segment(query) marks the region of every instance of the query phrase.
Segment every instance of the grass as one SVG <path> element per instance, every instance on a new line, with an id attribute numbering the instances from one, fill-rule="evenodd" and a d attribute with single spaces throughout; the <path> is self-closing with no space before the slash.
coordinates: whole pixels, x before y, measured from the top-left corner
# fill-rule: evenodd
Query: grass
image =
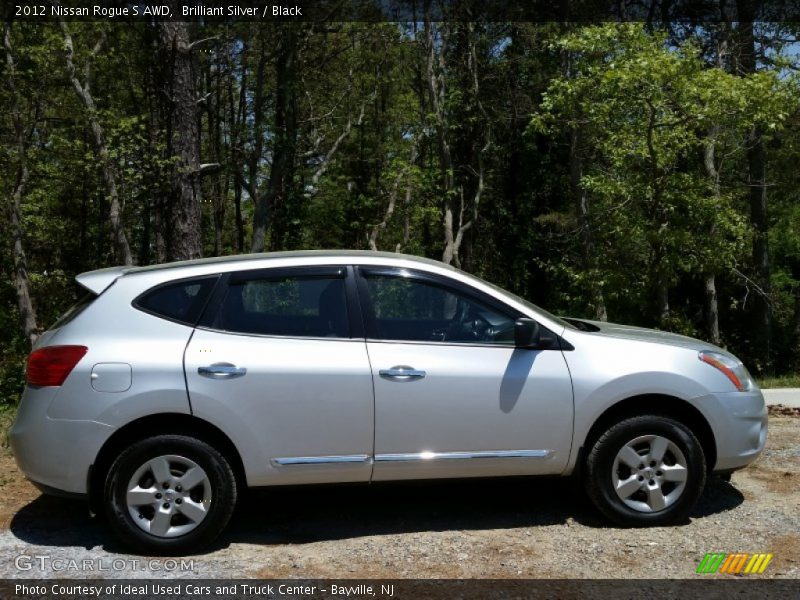
<path id="1" fill-rule="evenodd" d="M 800 375 L 784 375 L 786 376 L 760 378 L 757 380 L 758 384 L 761 389 L 780 388 L 800 388 Z"/>

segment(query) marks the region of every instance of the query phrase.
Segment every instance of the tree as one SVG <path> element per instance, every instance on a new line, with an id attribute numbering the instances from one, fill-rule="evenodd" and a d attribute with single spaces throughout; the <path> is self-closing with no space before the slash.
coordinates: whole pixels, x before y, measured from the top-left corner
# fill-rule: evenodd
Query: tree
<path id="1" fill-rule="evenodd" d="M 38 337 L 38 326 L 30 290 L 30 281 L 28 275 L 28 263 L 24 247 L 24 235 L 21 212 L 23 199 L 29 182 L 30 172 L 28 165 L 28 140 L 29 132 L 32 128 L 31 121 L 35 122 L 38 109 L 38 97 L 34 97 L 28 109 L 29 114 L 27 120 L 20 90 L 17 85 L 18 75 L 14 59 L 14 52 L 11 39 L 11 23 L 6 23 L 4 28 L 3 43 L 5 54 L 6 78 L 10 102 L 10 112 L 16 155 L 16 173 L 7 204 L 13 239 L 14 281 L 16 290 L 18 307 L 21 319 L 22 331 L 27 342 L 32 346 Z"/>
<path id="2" fill-rule="evenodd" d="M 554 80 L 532 125 L 540 131 L 553 131 L 562 125 L 585 132 L 597 153 L 579 185 L 599 200 L 590 212 L 592 227 L 604 241 L 606 270 L 610 276 L 618 264 L 625 264 L 635 272 L 647 272 L 646 284 L 628 279 L 623 288 L 636 289 L 650 297 L 656 321 L 670 328 L 670 290 L 682 274 L 700 270 L 707 274 L 734 267 L 745 233 L 730 196 L 722 196 L 716 179 L 717 167 L 706 132 L 723 124 L 734 135 L 749 124 L 774 127 L 785 117 L 788 98 L 776 77 L 736 78 L 717 68 L 705 68 L 691 43 L 676 49 L 668 47 L 664 36 L 648 34 L 637 24 L 590 27 L 563 39 L 559 44 L 576 55 L 575 75 Z M 696 156 L 705 153 L 705 172 L 685 167 Z"/>
<path id="3" fill-rule="evenodd" d="M 106 38 L 105 30 L 101 30 L 97 40 L 84 62 L 82 82 L 76 70 L 74 44 L 69 28 L 63 19 L 59 19 L 59 25 L 63 34 L 67 74 L 77 96 L 84 107 L 86 116 L 93 138 L 95 152 L 100 163 L 103 180 L 107 197 L 110 204 L 109 219 L 111 223 L 113 237 L 121 261 L 126 265 L 133 265 L 133 258 L 122 222 L 122 214 L 115 172 L 109 154 L 104 132 L 91 91 L 91 69 L 93 61 L 101 51 Z"/>
<path id="4" fill-rule="evenodd" d="M 202 257 L 201 214 L 202 190 L 199 179 L 203 172 L 213 165 L 201 165 L 199 157 L 198 120 L 197 106 L 200 101 L 196 92 L 196 80 L 193 68 L 193 51 L 196 43 L 190 43 L 187 24 L 183 22 L 161 21 L 159 25 L 159 52 L 164 68 L 161 92 L 167 100 L 166 133 L 167 156 L 175 158 L 170 175 L 169 193 L 166 204 L 166 217 L 163 221 L 167 228 L 166 260 L 185 260 Z"/>

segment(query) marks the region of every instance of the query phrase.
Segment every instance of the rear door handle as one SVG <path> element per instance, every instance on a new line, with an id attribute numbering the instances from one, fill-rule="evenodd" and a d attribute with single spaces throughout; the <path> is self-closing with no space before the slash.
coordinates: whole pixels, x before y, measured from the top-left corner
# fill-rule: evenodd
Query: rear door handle
<path id="1" fill-rule="evenodd" d="M 400 382 L 417 380 L 426 377 L 426 372 L 422 370 L 418 370 L 408 366 L 396 366 L 389 369 L 383 369 L 379 371 L 380 377 L 387 379 Z"/>
<path id="2" fill-rule="evenodd" d="M 198 367 L 198 373 L 199 375 L 213 379 L 231 379 L 244 376 L 248 370 L 243 367 L 238 367 L 230 363 L 215 363 L 211 365 Z"/>

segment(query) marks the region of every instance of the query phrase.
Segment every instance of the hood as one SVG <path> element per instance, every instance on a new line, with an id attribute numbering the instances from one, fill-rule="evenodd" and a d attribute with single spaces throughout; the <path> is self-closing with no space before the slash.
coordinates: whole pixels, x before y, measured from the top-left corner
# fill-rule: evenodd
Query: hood
<path id="1" fill-rule="evenodd" d="M 730 353 L 707 342 L 687 336 L 658 330 L 592 320 L 572 318 L 565 318 L 565 320 L 579 329 L 594 336 L 608 337 L 634 340 L 678 346 L 698 350 L 713 350 L 735 358 Z"/>

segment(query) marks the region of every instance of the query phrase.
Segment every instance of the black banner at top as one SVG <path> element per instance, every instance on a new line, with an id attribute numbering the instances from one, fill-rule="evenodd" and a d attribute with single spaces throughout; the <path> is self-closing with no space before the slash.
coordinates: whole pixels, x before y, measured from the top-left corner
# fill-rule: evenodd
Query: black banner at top
<path id="1" fill-rule="evenodd" d="M 171 20 L 203 23 L 293 21 L 417 22 L 422 20 L 457 21 L 599 22 L 603 21 L 690 22 L 800 22 L 800 0 L 453 0 L 168 0 L 2 0 L 3 20 L 13 19 L 31 22 L 80 21 L 99 21 L 122 22 Z"/>

